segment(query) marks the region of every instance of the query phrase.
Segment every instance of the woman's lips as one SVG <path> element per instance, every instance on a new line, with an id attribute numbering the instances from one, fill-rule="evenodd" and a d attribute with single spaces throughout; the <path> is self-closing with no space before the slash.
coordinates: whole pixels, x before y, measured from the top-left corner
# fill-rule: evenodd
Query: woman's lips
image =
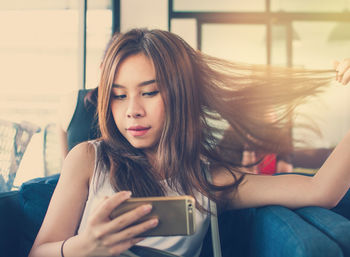
<path id="1" fill-rule="evenodd" d="M 131 135 L 136 137 L 138 136 L 142 136 L 144 135 L 149 131 L 150 127 L 136 126 L 131 126 L 133 127 L 129 127 L 127 130 Z"/>

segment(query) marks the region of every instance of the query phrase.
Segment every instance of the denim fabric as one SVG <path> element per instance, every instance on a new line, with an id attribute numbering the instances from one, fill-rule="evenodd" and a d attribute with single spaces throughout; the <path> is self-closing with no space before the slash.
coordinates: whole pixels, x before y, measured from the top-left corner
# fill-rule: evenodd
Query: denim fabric
<path id="1" fill-rule="evenodd" d="M 307 207 L 299 209 L 295 211 L 308 222 L 317 228 L 325 234 L 336 242 L 341 248 L 343 250 L 344 256 L 350 256 L 350 224 L 349 220 L 338 214 L 327 209 L 322 208 L 318 207 Z"/>
<path id="2" fill-rule="evenodd" d="M 301 217 L 291 210 L 280 206 L 268 206 L 257 209 L 254 224 L 254 229 L 251 242 L 253 247 L 251 249 L 251 256 L 268 257 L 276 257 L 280 256 L 287 257 L 337 257 L 343 256 L 342 250 L 340 248 L 336 243 L 322 232 L 301 218 Z"/>
<path id="3" fill-rule="evenodd" d="M 317 228 L 321 231 L 326 235 L 332 239 L 340 246 L 343 251 L 344 256 L 350 256 L 350 193 L 349 189 L 340 202 L 333 209 L 329 210 L 323 208 L 315 207 L 307 207 L 296 210 L 296 214 L 297 213 L 308 222 Z M 314 176 L 311 174 L 294 173 L 299 175 Z M 282 175 L 287 173 L 280 173 L 276 175 Z"/>

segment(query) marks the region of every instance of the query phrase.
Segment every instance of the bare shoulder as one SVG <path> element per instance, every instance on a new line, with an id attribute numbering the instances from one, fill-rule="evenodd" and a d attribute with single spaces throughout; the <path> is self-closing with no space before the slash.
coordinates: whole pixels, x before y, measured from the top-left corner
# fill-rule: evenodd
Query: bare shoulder
<path id="1" fill-rule="evenodd" d="M 67 156 L 64 162 L 59 180 L 52 197 L 44 220 L 35 242 L 34 246 L 47 242 L 55 242 L 72 236 L 75 234 L 82 216 L 85 204 L 88 197 L 90 179 L 94 171 L 95 155 L 95 151 L 94 146 L 90 143 L 81 143 L 72 149 Z"/>
<path id="2" fill-rule="evenodd" d="M 68 154 L 63 164 L 62 172 L 62 176 L 68 176 L 70 177 L 79 176 L 88 180 L 89 180 L 92 175 L 94 170 L 95 160 L 95 151 L 94 147 L 91 143 L 87 142 L 83 142 L 74 147 Z"/>

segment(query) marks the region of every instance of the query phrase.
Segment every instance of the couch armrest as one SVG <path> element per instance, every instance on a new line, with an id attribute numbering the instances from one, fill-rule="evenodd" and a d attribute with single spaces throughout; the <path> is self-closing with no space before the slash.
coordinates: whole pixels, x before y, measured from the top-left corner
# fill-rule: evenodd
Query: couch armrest
<path id="1" fill-rule="evenodd" d="M 19 195 L 19 191 L 12 191 L 10 192 L 0 193 L 0 250 L 1 256 L 9 256 L 14 257 L 19 256 L 18 248 L 19 236 L 21 230 L 22 214 L 20 204 Z"/>
<path id="2" fill-rule="evenodd" d="M 309 223 L 317 228 L 333 240 L 338 243 L 344 253 L 345 256 L 350 256 L 350 221 L 342 216 L 330 210 L 318 207 L 306 207 L 296 210 L 297 213 Z"/>
<path id="3" fill-rule="evenodd" d="M 268 206 L 257 209 L 253 227 L 251 246 L 251 256 L 256 257 L 290 257 L 294 256 L 305 257 L 330 257 L 343 256 L 342 250 L 337 243 L 313 225 L 301 218 L 296 212 L 281 206 Z"/>

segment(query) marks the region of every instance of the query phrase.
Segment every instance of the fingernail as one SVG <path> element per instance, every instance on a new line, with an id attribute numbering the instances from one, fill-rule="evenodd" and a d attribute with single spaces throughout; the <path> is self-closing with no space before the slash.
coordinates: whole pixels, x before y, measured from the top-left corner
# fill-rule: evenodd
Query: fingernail
<path id="1" fill-rule="evenodd" d="M 152 205 L 150 204 L 145 205 L 143 207 L 143 211 L 144 213 L 148 213 L 152 208 Z"/>
<path id="2" fill-rule="evenodd" d="M 150 221 L 150 225 L 153 226 L 159 225 L 157 224 L 159 223 L 158 219 L 151 219 Z"/>
<path id="3" fill-rule="evenodd" d="M 132 192 L 130 191 L 125 191 L 125 195 L 126 197 L 130 197 L 132 194 Z"/>

